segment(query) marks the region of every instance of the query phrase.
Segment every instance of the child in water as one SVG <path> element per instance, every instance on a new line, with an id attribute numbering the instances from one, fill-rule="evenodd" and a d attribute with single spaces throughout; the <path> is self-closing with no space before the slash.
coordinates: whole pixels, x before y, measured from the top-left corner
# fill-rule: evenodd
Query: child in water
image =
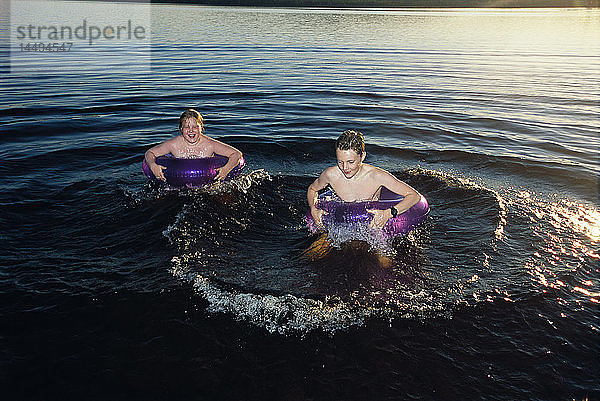
<path id="1" fill-rule="evenodd" d="M 175 158 L 198 158 L 211 157 L 217 154 L 228 157 L 229 161 L 222 167 L 217 170 L 216 181 L 221 181 L 226 178 L 230 171 L 236 167 L 242 156 L 242 152 L 231 146 L 209 137 L 203 134 L 204 130 L 203 119 L 199 112 L 193 109 L 188 109 L 182 113 L 179 119 L 179 129 L 181 134 L 149 149 L 145 154 L 145 160 L 155 177 L 163 181 L 166 180 L 164 176 L 163 171 L 166 167 L 156 164 L 156 157 L 171 153 Z"/>
<path id="2" fill-rule="evenodd" d="M 406 211 L 419 202 L 421 195 L 413 188 L 386 171 L 363 162 L 366 156 L 364 140 L 362 133 L 351 131 L 344 131 L 336 141 L 337 166 L 333 166 L 326 169 L 321 174 L 309 187 L 307 193 L 307 199 L 312 217 L 318 226 L 323 226 L 321 218 L 325 212 L 315 207 L 319 191 L 330 186 L 340 199 L 348 202 L 359 201 L 376 200 L 382 185 L 405 198 L 389 209 L 381 210 L 367 210 L 374 215 L 372 225 L 377 228 L 382 228 L 390 218 Z"/>

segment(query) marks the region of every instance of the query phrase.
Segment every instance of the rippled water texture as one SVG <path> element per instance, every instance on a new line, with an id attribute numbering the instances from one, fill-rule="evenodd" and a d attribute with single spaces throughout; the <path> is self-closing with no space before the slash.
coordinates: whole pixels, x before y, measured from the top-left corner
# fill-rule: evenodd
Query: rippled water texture
<path id="1" fill-rule="evenodd" d="M 600 397 L 598 355 L 600 284 L 600 212 L 598 204 L 599 152 L 600 12 L 596 9 L 500 10 L 307 10 L 152 5 L 151 72 L 143 73 L 108 70 L 70 74 L 44 70 L 44 54 L 31 61 L 37 72 L 12 72 L 4 59 L 0 100 L 0 221 L 2 228 L 0 283 L 0 370 L 14 399 L 65 399 L 65 387 L 73 397 L 91 399 L 186 397 L 194 393 L 202 399 L 309 399 L 313 400 L 406 399 L 594 399 Z M 368 163 L 387 169 L 426 196 L 432 210 L 424 223 L 407 236 L 388 241 L 367 229 L 341 228 L 324 235 L 310 233 L 305 223 L 307 187 L 323 169 L 334 163 L 333 140 L 346 128 L 365 132 Z M 205 117 L 206 133 L 243 150 L 247 164 L 242 176 L 223 186 L 198 189 L 168 190 L 148 181 L 140 169 L 144 151 L 176 133 L 178 115 L 187 107 L 197 108 Z"/>

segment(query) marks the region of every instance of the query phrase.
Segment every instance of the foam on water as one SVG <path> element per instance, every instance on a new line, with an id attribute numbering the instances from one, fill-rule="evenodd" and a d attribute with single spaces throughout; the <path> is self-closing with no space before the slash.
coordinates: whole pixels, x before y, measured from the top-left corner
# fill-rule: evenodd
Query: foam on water
<path id="1" fill-rule="evenodd" d="M 311 234 L 304 224 L 306 183 L 295 183 L 295 179 L 256 171 L 229 183 L 201 190 L 185 190 L 181 194 L 186 200 L 164 234 L 177 251 L 171 262 L 173 275 L 191 284 L 208 305 L 208 311 L 227 314 L 277 333 L 306 333 L 317 330 L 331 333 L 364 324 L 369 319 L 428 318 L 432 316 L 452 316 L 454 308 L 493 302 L 513 302 L 553 288 L 570 294 L 559 294 L 558 300 L 570 299 L 574 302 L 598 302 L 597 284 L 585 278 L 594 271 L 585 261 L 598 259 L 597 252 L 584 244 L 598 241 L 598 213 L 595 208 L 561 199 L 554 200 L 508 189 L 501 193 L 467 178 L 430 170 L 412 169 L 402 174 L 402 179 L 419 188 L 432 200 L 430 216 L 423 225 L 407 235 L 388 241 L 371 228 L 358 225 L 334 227 L 327 233 Z M 533 233 L 533 255 L 524 266 L 511 244 L 515 241 L 522 243 L 527 232 Z M 575 274 L 556 267 L 558 259 L 573 267 Z M 533 291 L 527 277 L 543 287 Z M 570 241 L 568 247 L 558 234 Z M 500 261 L 515 260 L 514 264 Z"/>
<path id="2" fill-rule="evenodd" d="M 178 251 L 172 259 L 172 273 L 177 277 L 192 284 L 200 296 L 207 301 L 209 311 L 229 314 L 235 318 L 250 322 L 271 332 L 287 333 L 294 332 L 306 333 L 315 330 L 331 332 L 362 324 L 369 318 L 426 318 L 431 315 L 447 316 L 455 306 L 481 302 L 500 296 L 490 284 L 490 265 L 497 242 L 503 242 L 501 233 L 506 223 L 506 211 L 502 197 L 494 191 L 464 179 L 426 170 L 410 170 L 403 179 L 436 194 L 430 219 L 408 235 L 391 241 L 385 239 L 377 230 L 362 226 L 335 227 L 326 234 L 311 234 L 302 222 L 306 208 L 305 191 L 308 181 L 296 187 L 289 177 L 272 177 L 263 171 L 249 174 L 254 180 L 241 179 L 247 184 L 193 192 L 164 234 Z M 469 252 L 480 256 L 468 256 L 462 269 L 448 272 L 449 266 L 437 265 L 436 252 L 455 252 L 450 240 L 462 245 L 475 239 L 481 242 L 479 249 L 471 245 Z M 456 231 L 454 224 L 462 228 L 461 213 L 470 213 L 478 230 L 471 232 Z M 445 240 L 449 232 L 456 233 Z"/>
<path id="3" fill-rule="evenodd" d="M 255 170 L 247 174 L 243 174 L 228 181 L 216 183 L 200 189 L 208 194 L 214 195 L 218 194 L 229 193 L 236 191 L 240 193 L 247 193 L 251 186 L 265 180 L 271 180 L 272 178 L 266 170 L 261 169 L 259 170 Z"/>
<path id="4" fill-rule="evenodd" d="M 191 282 L 196 290 L 209 304 L 208 311 L 216 313 L 227 313 L 238 319 L 247 321 L 272 333 L 277 332 L 281 334 L 299 333 L 304 334 L 316 330 L 332 333 L 357 325 L 362 325 L 366 319 L 373 317 L 392 319 L 400 317 L 418 317 L 435 312 L 439 313 L 444 310 L 441 305 L 432 304 L 432 296 L 423 290 L 413 293 L 409 290 L 404 293 L 403 302 L 394 302 L 390 299 L 379 305 L 364 303 L 358 297 L 345 302 L 337 297 L 326 297 L 322 300 L 296 296 L 291 294 L 278 295 L 242 292 L 224 289 L 209 278 L 199 273 L 189 273 L 187 265 L 189 257 L 184 256 L 172 258 L 172 273 L 177 277 Z"/>

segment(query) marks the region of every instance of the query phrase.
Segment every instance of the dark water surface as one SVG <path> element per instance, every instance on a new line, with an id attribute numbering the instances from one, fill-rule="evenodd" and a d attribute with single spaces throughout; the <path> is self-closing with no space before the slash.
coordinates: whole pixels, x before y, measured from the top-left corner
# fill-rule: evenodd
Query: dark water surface
<path id="1" fill-rule="evenodd" d="M 307 10 L 222 8 L 152 5 L 152 68 L 149 74 L 2 73 L 0 158 L 1 255 L 0 284 L 0 377 L 4 399 L 35 400 L 66 399 L 339 400 L 518 400 L 599 399 L 600 212 L 598 203 L 600 104 L 600 13 L 596 10 Z M 304 223 L 306 188 L 323 169 L 333 163 L 333 140 L 345 129 L 361 130 L 367 137 L 367 162 L 388 169 L 427 196 L 432 210 L 426 223 L 408 236 L 385 244 L 366 234 L 357 242 L 347 242 L 348 232 L 330 233 L 336 246 L 320 257 L 303 253 L 319 237 L 309 233 Z M 194 106 L 205 116 L 207 134 L 242 149 L 248 164 L 243 177 L 216 189 L 171 191 L 151 185 L 140 171 L 143 151 L 175 134 L 180 112 Z"/>

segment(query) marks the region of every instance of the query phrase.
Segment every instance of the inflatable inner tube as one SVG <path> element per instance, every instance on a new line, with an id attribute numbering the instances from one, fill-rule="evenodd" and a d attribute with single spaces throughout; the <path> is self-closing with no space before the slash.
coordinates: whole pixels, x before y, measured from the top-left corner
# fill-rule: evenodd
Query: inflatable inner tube
<path id="1" fill-rule="evenodd" d="M 163 171 L 167 184 L 172 187 L 201 187 L 213 182 L 217 174 L 216 169 L 224 166 L 229 161 L 228 157 L 217 155 L 206 158 L 196 158 L 192 159 L 176 158 L 170 154 L 163 156 L 156 157 L 156 163 L 167 168 Z M 233 168 L 226 178 L 226 180 L 239 176 L 242 170 L 245 166 L 245 161 L 242 156 L 237 166 Z M 150 168 L 144 159 L 142 163 L 142 169 L 146 176 L 151 179 L 156 181 L 163 182 L 155 177 Z"/>
<path id="2" fill-rule="evenodd" d="M 330 186 L 319 192 L 316 207 L 328 213 L 322 216 L 322 222 L 326 229 L 330 227 L 342 225 L 369 225 L 374 216 L 366 210 L 368 209 L 376 209 L 381 210 L 388 209 L 395 205 L 404 199 L 404 197 L 393 192 L 385 187 L 381 188 L 379 200 L 360 202 L 345 202 L 339 199 Z M 425 197 L 421 195 L 419 202 L 403 213 L 399 214 L 394 218 L 390 218 L 382 229 L 384 236 L 389 237 L 406 234 L 421 224 L 426 218 L 429 212 L 429 207 L 428 202 Z M 316 224 L 309 209 L 306 217 L 308 228 L 315 233 L 319 229 Z"/>

